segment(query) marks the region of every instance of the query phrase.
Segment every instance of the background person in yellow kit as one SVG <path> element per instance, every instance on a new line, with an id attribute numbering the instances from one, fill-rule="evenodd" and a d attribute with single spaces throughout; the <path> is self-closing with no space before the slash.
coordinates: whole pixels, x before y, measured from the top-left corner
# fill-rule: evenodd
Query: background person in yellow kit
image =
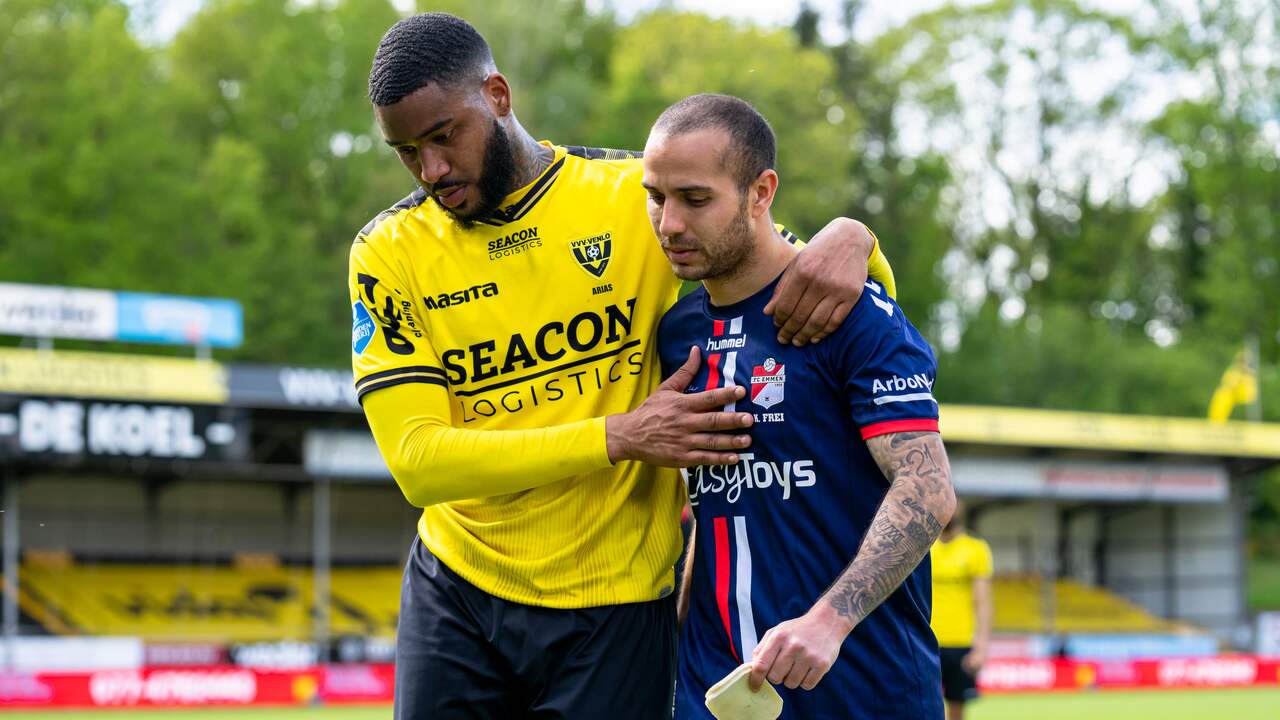
<path id="1" fill-rule="evenodd" d="M 965 704 L 978 696 L 976 677 L 986 659 L 990 638 L 993 611 L 992 590 L 993 559 L 987 542 L 967 534 L 965 506 L 959 501 L 954 515 L 931 550 L 933 588 L 932 627 L 939 642 L 944 696 L 948 720 L 963 720 Z"/>

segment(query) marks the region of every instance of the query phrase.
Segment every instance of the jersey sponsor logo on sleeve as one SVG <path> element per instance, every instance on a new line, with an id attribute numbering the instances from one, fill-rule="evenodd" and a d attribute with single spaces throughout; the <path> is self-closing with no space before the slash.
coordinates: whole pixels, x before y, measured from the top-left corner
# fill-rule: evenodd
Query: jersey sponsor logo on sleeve
<path id="1" fill-rule="evenodd" d="M 888 377 L 874 379 L 871 390 L 874 397 L 874 404 L 879 405 L 902 402 L 923 401 L 937 402 L 931 394 L 931 388 L 935 381 L 923 373 L 917 373 L 905 378 L 895 375 Z"/>
<path id="2" fill-rule="evenodd" d="M 466 289 L 452 292 L 439 293 L 435 296 L 423 296 L 423 305 L 425 310 L 434 310 L 447 308 L 467 303 L 473 300 L 498 296 L 499 290 L 497 283 L 490 282 L 482 285 L 476 285 Z"/>
<path id="3" fill-rule="evenodd" d="M 776 362 L 774 358 L 770 357 L 765 360 L 763 364 L 754 367 L 751 379 L 751 394 L 752 402 L 764 408 L 770 408 L 782 402 L 784 398 L 785 383 L 786 377 L 784 365 Z"/>
<path id="4" fill-rule="evenodd" d="M 367 274 L 358 273 L 357 280 L 369 308 L 381 327 L 383 336 L 389 350 L 398 355 L 411 355 L 415 350 L 414 344 L 405 336 L 410 335 L 416 338 L 422 338 L 422 332 L 418 320 L 414 315 L 412 303 L 404 297 L 404 292 L 392 287 L 390 292 L 386 292 L 385 286 L 379 289 L 380 279 Z M 383 293 L 380 302 L 377 293 Z"/>
<path id="5" fill-rule="evenodd" d="M 610 261 L 612 245 L 611 232 L 606 231 L 594 236 L 570 241 L 569 245 L 575 259 L 582 268 L 594 277 L 598 278 L 602 277 Z"/>
<path id="6" fill-rule="evenodd" d="M 493 261 L 527 252 L 542 246 L 542 240 L 539 235 L 538 228 L 534 226 L 514 231 L 497 239 L 489 241 L 487 247 L 489 260 Z"/>
<path id="7" fill-rule="evenodd" d="M 352 306 L 352 349 L 357 355 L 362 354 L 373 337 L 374 331 L 374 323 L 370 314 L 361 302 L 355 302 Z"/>

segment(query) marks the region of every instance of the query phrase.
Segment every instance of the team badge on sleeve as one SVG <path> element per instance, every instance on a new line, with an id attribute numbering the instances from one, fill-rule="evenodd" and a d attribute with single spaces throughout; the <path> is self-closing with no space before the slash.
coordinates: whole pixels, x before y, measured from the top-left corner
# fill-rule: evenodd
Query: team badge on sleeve
<path id="1" fill-rule="evenodd" d="M 758 365 L 753 368 L 751 379 L 751 398 L 753 403 L 767 409 L 782 402 L 784 398 L 785 376 L 785 365 L 777 363 L 772 357 L 766 359 L 762 365 Z"/>
<path id="2" fill-rule="evenodd" d="M 607 231 L 595 236 L 571 241 L 570 246 L 575 259 L 581 267 L 596 278 L 602 277 L 609 262 L 612 248 L 611 233 Z"/>
<path id="3" fill-rule="evenodd" d="M 362 354 L 373 337 L 374 331 L 374 322 L 369 312 L 362 303 L 357 302 L 352 304 L 352 349 L 357 355 Z"/>

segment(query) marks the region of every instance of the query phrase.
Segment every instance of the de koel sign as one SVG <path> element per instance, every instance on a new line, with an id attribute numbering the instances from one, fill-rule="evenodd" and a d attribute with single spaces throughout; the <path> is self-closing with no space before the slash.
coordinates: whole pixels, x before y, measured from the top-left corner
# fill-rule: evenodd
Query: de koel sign
<path id="1" fill-rule="evenodd" d="M 198 460 L 219 460 L 236 459 L 244 455 L 246 441 L 243 414 L 226 408 L 60 400 L 25 399 L 5 409 L 0 405 L 0 447 L 18 456 L 44 456 L 53 455 Z"/>

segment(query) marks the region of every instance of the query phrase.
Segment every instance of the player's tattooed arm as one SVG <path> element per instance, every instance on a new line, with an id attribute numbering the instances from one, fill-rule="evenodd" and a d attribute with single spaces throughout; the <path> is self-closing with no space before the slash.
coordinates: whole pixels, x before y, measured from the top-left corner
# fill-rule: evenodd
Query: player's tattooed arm
<path id="1" fill-rule="evenodd" d="M 891 485 L 854 559 L 824 596 L 805 615 L 781 623 L 767 631 L 753 653 L 749 683 L 754 690 L 766 680 L 793 688 L 813 689 L 836 661 L 842 643 L 855 626 L 894 591 L 921 560 L 954 512 L 955 500 L 951 485 L 949 465 L 940 436 L 935 432 L 889 433 L 866 441 L 872 454 Z"/>
<path id="2" fill-rule="evenodd" d="M 868 449 L 891 485 L 854 559 L 822 598 L 851 629 L 889 596 L 918 565 L 954 512 L 955 502 L 947 456 L 940 434 L 934 432 L 903 432 L 881 435 L 867 440 Z"/>

